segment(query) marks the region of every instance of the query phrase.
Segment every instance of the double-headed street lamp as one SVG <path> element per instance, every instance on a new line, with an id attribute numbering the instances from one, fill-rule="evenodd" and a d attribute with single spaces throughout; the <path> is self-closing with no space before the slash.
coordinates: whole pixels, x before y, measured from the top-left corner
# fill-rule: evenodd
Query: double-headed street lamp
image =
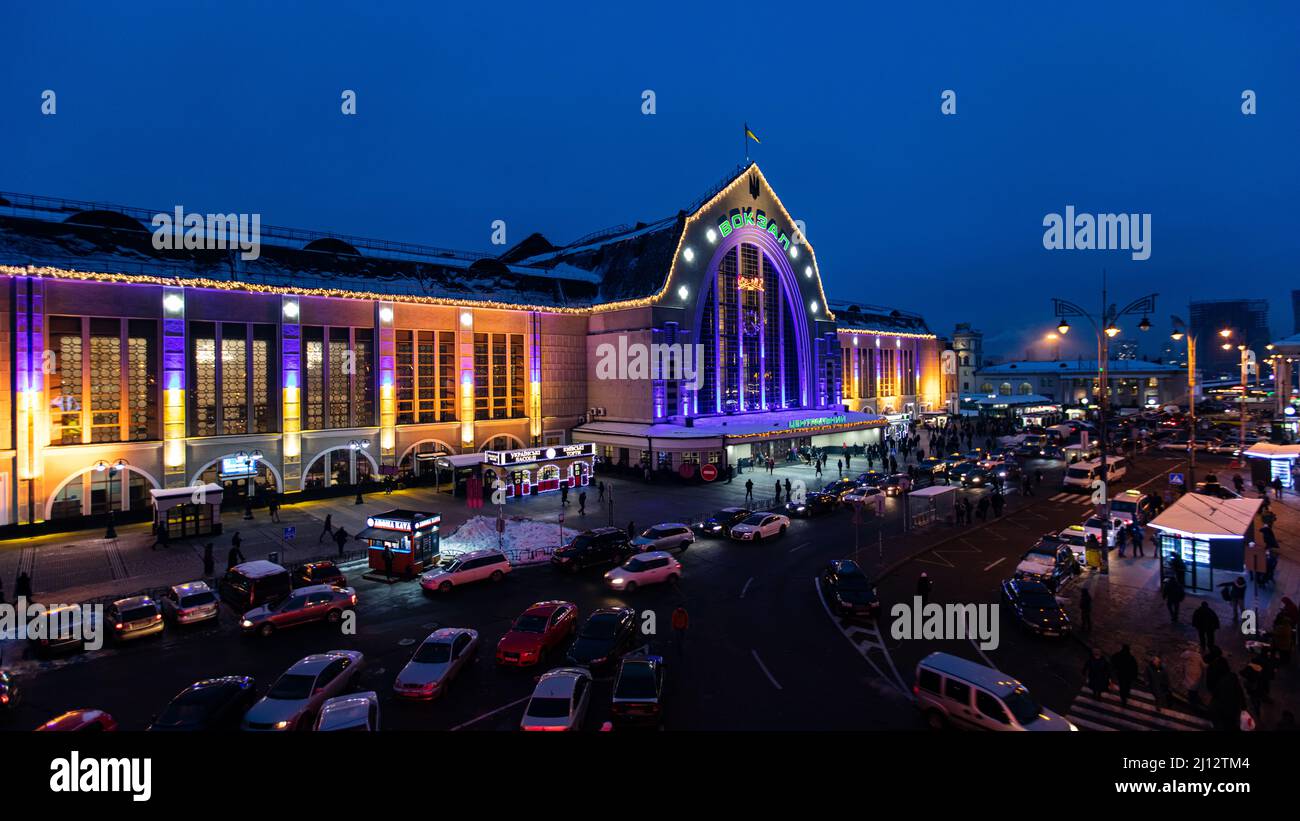
<path id="1" fill-rule="evenodd" d="M 1257 368 L 1256 355 L 1246 344 L 1239 344 L 1235 346 L 1240 354 L 1241 384 L 1241 390 L 1239 406 L 1239 445 L 1238 464 L 1244 464 L 1246 445 L 1246 424 L 1247 420 L 1246 401 L 1248 385 L 1248 373 L 1250 369 Z M 1231 350 L 1233 345 L 1229 340 L 1232 334 L 1231 330 L 1225 329 L 1219 333 L 1225 340 L 1221 347 L 1225 350 Z"/>
<path id="2" fill-rule="evenodd" d="M 1102 531 L 1100 550 L 1100 572 L 1108 575 L 1108 562 L 1107 549 L 1110 523 L 1107 481 L 1109 470 L 1108 456 L 1109 452 L 1106 416 L 1109 405 L 1109 341 L 1121 333 L 1118 321 L 1122 316 L 1142 314 L 1142 318 L 1137 327 L 1142 331 L 1150 330 L 1149 314 L 1153 312 L 1157 294 L 1153 293 L 1136 299 L 1120 309 L 1108 302 L 1105 272 L 1102 273 L 1101 312 L 1097 318 L 1075 303 L 1053 297 L 1053 310 L 1059 319 L 1057 330 L 1063 337 L 1072 329 L 1066 317 L 1083 317 L 1091 323 L 1097 336 L 1100 383 L 1099 420 L 1099 444 L 1101 456 L 1100 493 L 1097 499 L 1101 509 Z"/>

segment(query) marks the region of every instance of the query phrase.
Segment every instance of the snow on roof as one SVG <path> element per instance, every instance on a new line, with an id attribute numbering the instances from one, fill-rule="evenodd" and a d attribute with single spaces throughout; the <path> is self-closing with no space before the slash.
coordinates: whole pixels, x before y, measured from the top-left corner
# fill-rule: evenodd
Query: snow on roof
<path id="1" fill-rule="evenodd" d="M 1248 457 L 1263 458 L 1300 458 L 1300 445 L 1279 445 L 1268 442 L 1257 442 L 1245 451 L 1244 455 Z"/>
<path id="2" fill-rule="evenodd" d="M 1195 493 L 1186 493 L 1150 522 L 1151 526 L 1158 529 L 1211 538 L 1241 537 L 1245 535 L 1261 505 L 1263 500 L 1242 498 L 1226 499 Z"/>
<path id="3" fill-rule="evenodd" d="M 744 435 L 771 432 L 789 432 L 792 436 L 799 435 L 799 427 L 793 427 L 792 423 L 805 420 L 812 421 L 829 418 L 837 419 L 836 424 L 848 424 L 877 425 L 883 423 L 885 417 L 875 414 L 826 410 L 803 410 L 799 411 L 775 411 L 695 418 L 692 427 L 677 423 L 590 422 L 575 428 L 575 433 L 624 435 L 643 438 L 686 439 Z"/>

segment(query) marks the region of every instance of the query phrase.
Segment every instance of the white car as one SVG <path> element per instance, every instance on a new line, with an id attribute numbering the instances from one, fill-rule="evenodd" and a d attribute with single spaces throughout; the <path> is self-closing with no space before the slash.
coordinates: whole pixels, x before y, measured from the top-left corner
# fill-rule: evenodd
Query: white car
<path id="1" fill-rule="evenodd" d="M 884 493 L 879 488 L 872 486 L 861 486 L 849 492 L 842 498 L 842 502 L 846 504 L 854 504 L 863 503 L 872 497 Z"/>
<path id="2" fill-rule="evenodd" d="M 649 528 L 633 539 L 631 543 L 636 550 L 640 552 L 676 550 L 680 552 L 686 550 L 696 539 L 694 532 L 689 526 L 683 523 L 662 523 Z"/>
<path id="3" fill-rule="evenodd" d="M 205 581 L 197 581 L 172 586 L 162 597 L 162 607 L 167 618 L 175 624 L 190 624 L 207 620 L 215 620 L 219 618 L 219 602 L 217 597 Z"/>
<path id="4" fill-rule="evenodd" d="M 1084 536 L 1095 536 L 1098 542 L 1102 542 L 1102 527 L 1106 520 L 1098 516 L 1094 516 L 1083 522 Z M 1116 547 L 1118 530 L 1129 525 L 1123 519 L 1112 517 L 1107 532 L 1107 547 Z"/>
<path id="5" fill-rule="evenodd" d="M 539 678 L 520 723 L 520 729 L 526 731 L 574 731 L 579 729 L 585 717 L 590 699 L 591 675 L 587 670 L 578 668 L 558 668 L 547 673 Z"/>
<path id="6" fill-rule="evenodd" d="M 732 528 L 730 534 L 732 539 L 758 541 L 771 536 L 784 535 L 790 523 L 789 518 L 784 515 L 760 512 L 750 516 Z"/>
<path id="7" fill-rule="evenodd" d="M 444 559 L 437 566 L 420 576 L 420 585 L 427 592 L 449 592 L 453 587 L 473 582 L 487 580 L 499 582 L 512 571 L 512 565 L 504 554 L 494 549 L 486 549 L 467 553 Z"/>
<path id="8" fill-rule="evenodd" d="M 441 696 L 455 677 L 472 662 L 479 649 L 479 636 L 476 630 L 464 628 L 441 628 L 431 633 L 416 649 L 411 659 L 398 674 L 394 683 L 394 694 L 399 697 L 411 699 L 430 700 Z"/>
<path id="9" fill-rule="evenodd" d="M 331 698 L 322 705 L 315 724 L 315 731 L 379 731 L 379 695 L 373 691 L 368 691 Z"/>
<path id="10" fill-rule="evenodd" d="M 630 592 L 643 585 L 664 582 L 672 582 L 681 577 L 681 563 L 666 551 L 651 551 L 633 556 L 622 565 L 607 572 L 603 577 L 606 583 L 611 589 Z"/>
<path id="11" fill-rule="evenodd" d="M 309 727 L 311 720 L 325 701 L 346 691 L 359 671 L 364 657 L 361 652 L 349 650 L 335 650 L 308 656 L 297 662 L 278 678 L 267 693 L 248 710 L 243 721 L 243 729 L 254 731 L 283 731 Z"/>

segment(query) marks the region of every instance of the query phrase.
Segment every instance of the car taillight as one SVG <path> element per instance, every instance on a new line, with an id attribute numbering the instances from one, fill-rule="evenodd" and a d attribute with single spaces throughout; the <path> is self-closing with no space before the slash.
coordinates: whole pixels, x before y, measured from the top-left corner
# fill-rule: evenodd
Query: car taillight
<path id="1" fill-rule="evenodd" d="M 159 621 L 163 618 L 161 614 L 155 614 L 154 618 L 153 616 L 153 621 Z"/>
<path id="2" fill-rule="evenodd" d="M 357 602 L 357 597 L 355 593 L 350 597 L 351 604 L 355 605 Z"/>
<path id="3" fill-rule="evenodd" d="M 114 628 L 115 626 L 115 629 L 119 630 L 123 629 L 124 624 L 120 623 L 115 623 Z"/>

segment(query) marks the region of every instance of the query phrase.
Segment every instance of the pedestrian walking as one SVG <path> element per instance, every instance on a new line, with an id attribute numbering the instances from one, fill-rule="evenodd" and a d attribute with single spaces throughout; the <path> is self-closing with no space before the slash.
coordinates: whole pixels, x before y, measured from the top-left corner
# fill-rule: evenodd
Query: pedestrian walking
<path id="1" fill-rule="evenodd" d="M 231 569 L 239 564 L 243 562 L 243 557 L 237 546 L 232 545 L 232 547 L 228 550 L 227 561 L 227 570 Z"/>
<path id="2" fill-rule="evenodd" d="M 748 479 L 745 484 L 745 501 L 749 502 L 753 502 L 753 483 L 752 479 Z"/>
<path id="3" fill-rule="evenodd" d="M 1182 653 L 1183 669 L 1182 687 L 1188 704 L 1195 709 L 1199 709 L 1201 705 L 1200 694 L 1204 687 L 1205 665 L 1204 659 L 1200 651 L 1190 647 Z"/>
<path id="4" fill-rule="evenodd" d="M 333 537 L 332 513 L 328 513 L 324 521 L 323 528 L 318 538 L 318 544 L 324 539 L 326 535 Z"/>
<path id="5" fill-rule="evenodd" d="M 1203 653 L 1216 646 L 1215 639 L 1215 633 L 1221 625 L 1219 618 L 1208 602 L 1203 600 L 1194 613 L 1192 620 L 1193 627 L 1197 630 L 1200 648 Z"/>
<path id="6" fill-rule="evenodd" d="M 1241 614 L 1244 607 L 1244 601 L 1246 594 L 1246 578 L 1238 576 L 1233 582 L 1224 583 L 1220 585 L 1224 598 L 1231 603 L 1234 623 L 1240 621 Z"/>
<path id="7" fill-rule="evenodd" d="M 1159 655 L 1151 654 L 1146 667 L 1146 681 L 1148 690 L 1154 698 L 1155 703 L 1158 708 L 1169 708 L 1171 691 L 1168 673 Z"/>
<path id="8" fill-rule="evenodd" d="M 675 634 L 678 652 L 684 655 L 684 644 L 687 631 L 689 627 L 689 615 L 686 609 L 679 605 L 673 612 L 671 618 L 672 627 Z"/>
<path id="9" fill-rule="evenodd" d="M 635 531 L 634 520 L 629 520 L 627 527 L 627 535 L 629 539 L 635 538 Z"/>
<path id="10" fill-rule="evenodd" d="M 1000 517 L 1004 508 L 1005 500 L 1004 496 L 999 492 L 995 492 L 992 497 L 991 502 L 995 517 Z"/>
<path id="11" fill-rule="evenodd" d="M 1262 706 L 1267 693 L 1267 683 L 1265 670 L 1261 661 L 1257 658 L 1248 663 L 1242 670 L 1240 679 L 1244 688 L 1245 694 L 1249 701 L 1252 714 L 1257 718 L 1262 718 Z"/>
<path id="12" fill-rule="evenodd" d="M 958 526 L 965 524 L 965 507 L 959 503 L 954 505 L 955 522 Z"/>
<path id="13" fill-rule="evenodd" d="M 1282 499 L 1283 485 L 1280 477 L 1274 477 L 1270 483 L 1274 491 L 1276 499 Z"/>
<path id="14" fill-rule="evenodd" d="M 1133 557 L 1145 557 L 1144 546 L 1144 541 L 1145 535 L 1141 526 L 1134 522 L 1129 527 L 1133 548 Z"/>
<path id="15" fill-rule="evenodd" d="M 569 503 L 568 499 L 569 493 L 569 488 L 567 484 L 562 484 L 560 490 L 561 488 L 561 502 L 563 507 L 567 507 Z"/>
<path id="16" fill-rule="evenodd" d="M 843 475 L 843 459 L 837 461 L 837 472 L 840 477 L 844 476 Z"/>
<path id="17" fill-rule="evenodd" d="M 1022 479 L 1022 487 L 1021 485 L 1022 495 L 1027 497 L 1035 495 L 1030 477 L 1024 476 Z"/>
<path id="18" fill-rule="evenodd" d="M 782 485 L 780 480 L 775 481 L 775 500 L 778 505 L 781 501 Z"/>
<path id="19" fill-rule="evenodd" d="M 821 462 L 817 461 L 815 464 L 815 474 L 816 478 L 821 479 L 822 473 Z"/>
<path id="20" fill-rule="evenodd" d="M 1121 527 L 1116 534 L 1116 545 L 1118 549 L 1118 557 L 1124 557 L 1128 542 L 1128 533 L 1126 528 Z"/>
<path id="21" fill-rule="evenodd" d="M 963 507 L 965 512 L 965 520 L 968 525 L 973 523 L 973 506 L 968 497 L 962 500 Z"/>
<path id="22" fill-rule="evenodd" d="M 1121 707 L 1126 707 L 1133 683 L 1137 680 L 1139 671 L 1137 661 L 1132 654 L 1128 644 L 1123 644 L 1120 650 L 1113 655 L 1111 659 L 1112 673 L 1118 688 Z"/>
<path id="23" fill-rule="evenodd" d="M 586 491 L 584 491 L 579 493 L 578 499 L 579 507 L 579 516 L 585 516 L 585 508 L 587 497 Z"/>
<path id="24" fill-rule="evenodd" d="M 1163 581 L 1162 591 L 1172 623 L 1177 623 L 1182 602 L 1185 598 L 1185 588 L 1181 579 L 1176 576 L 1170 576 Z"/>
<path id="25" fill-rule="evenodd" d="M 981 522 L 987 521 L 988 510 L 990 505 L 988 497 L 982 497 L 977 507 L 977 515 Z"/>
<path id="26" fill-rule="evenodd" d="M 1109 663 L 1099 648 L 1094 648 L 1090 657 L 1085 663 L 1082 674 L 1086 685 L 1092 692 L 1095 699 L 1100 701 L 1103 693 L 1109 691 L 1111 676 L 1111 671 Z"/>
<path id="27" fill-rule="evenodd" d="M 1080 601 L 1080 610 L 1081 616 L 1080 629 L 1085 632 L 1090 632 L 1092 625 L 1092 612 L 1093 600 L 1089 590 L 1084 587 L 1081 592 Z"/>
<path id="28" fill-rule="evenodd" d="M 391 582 L 394 560 L 394 556 L 389 543 L 385 542 L 382 558 L 385 570 L 385 576 L 386 580 Z"/>
<path id="29" fill-rule="evenodd" d="M 156 540 L 151 546 L 151 550 L 155 550 L 161 547 L 165 549 L 170 549 L 170 535 L 166 522 L 159 522 L 156 531 Z"/>
<path id="30" fill-rule="evenodd" d="M 598 490 L 598 502 L 603 502 L 605 498 L 605 484 L 602 479 L 597 484 Z"/>
<path id="31" fill-rule="evenodd" d="M 31 599 L 33 595 L 33 584 L 31 576 L 24 570 L 17 576 L 14 589 L 15 589 L 15 599 Z"/>
<path id="32" fill-rule="evenodd" d="M 1244 481 L 1240 473 L 1236 473 L 1233 477 L 1232 481 L 1236 492 L 1239 496 L 1244 495 Z"/>
<path id="33" fill-rule="evenodd" d="M 343 559 L 345 552 L 345 547 L 349 537 L 344 526 L 340 525 L 334 533 L 334 537 L 337 547 L 337 554 L 338 558 Z"/>
<path id="34" fill-rule="evenodd" d="M 280 505 L 278 499 L 278 495 L 274 492 L 268 493 L 268 511 L 272 522 L 280 523 L 279 513 Z"/>
<path id="35" fill-rule="evenodd" d="M 784 483 L 785 493 L 787 501 L 792 501 L 792 484 L 789 478 L 785 478 Z"/>
<path id="36" fill-rule="evenodd" d="M 933 582 L 928 576 L 928 572 L 922 571 L 918 579 L 916 587 L 916 594 L 921 600 L 923 605 L 927 603 L 931 592 L 933 588 Z"/>
<path id="37" fill-rule="evenodd" d="M 211 542 L 206 542 L 204 549 L 203 558 L 204 576 L 211 577 L 214 573 L 214 544 Z"/>
<path id="38" fill-rule="evenodd" d="M 1241 730 L 1242 714 L 1245 709 L 1245 699 L 1238 676 L 1226 668 L 1227 662 L 1221 657 L 1215 661 L 1224 668 L 1221 674 L 1217 675 L 1211 687 L 1211 718 L 1217 730 L 1234 732 Z"/>

